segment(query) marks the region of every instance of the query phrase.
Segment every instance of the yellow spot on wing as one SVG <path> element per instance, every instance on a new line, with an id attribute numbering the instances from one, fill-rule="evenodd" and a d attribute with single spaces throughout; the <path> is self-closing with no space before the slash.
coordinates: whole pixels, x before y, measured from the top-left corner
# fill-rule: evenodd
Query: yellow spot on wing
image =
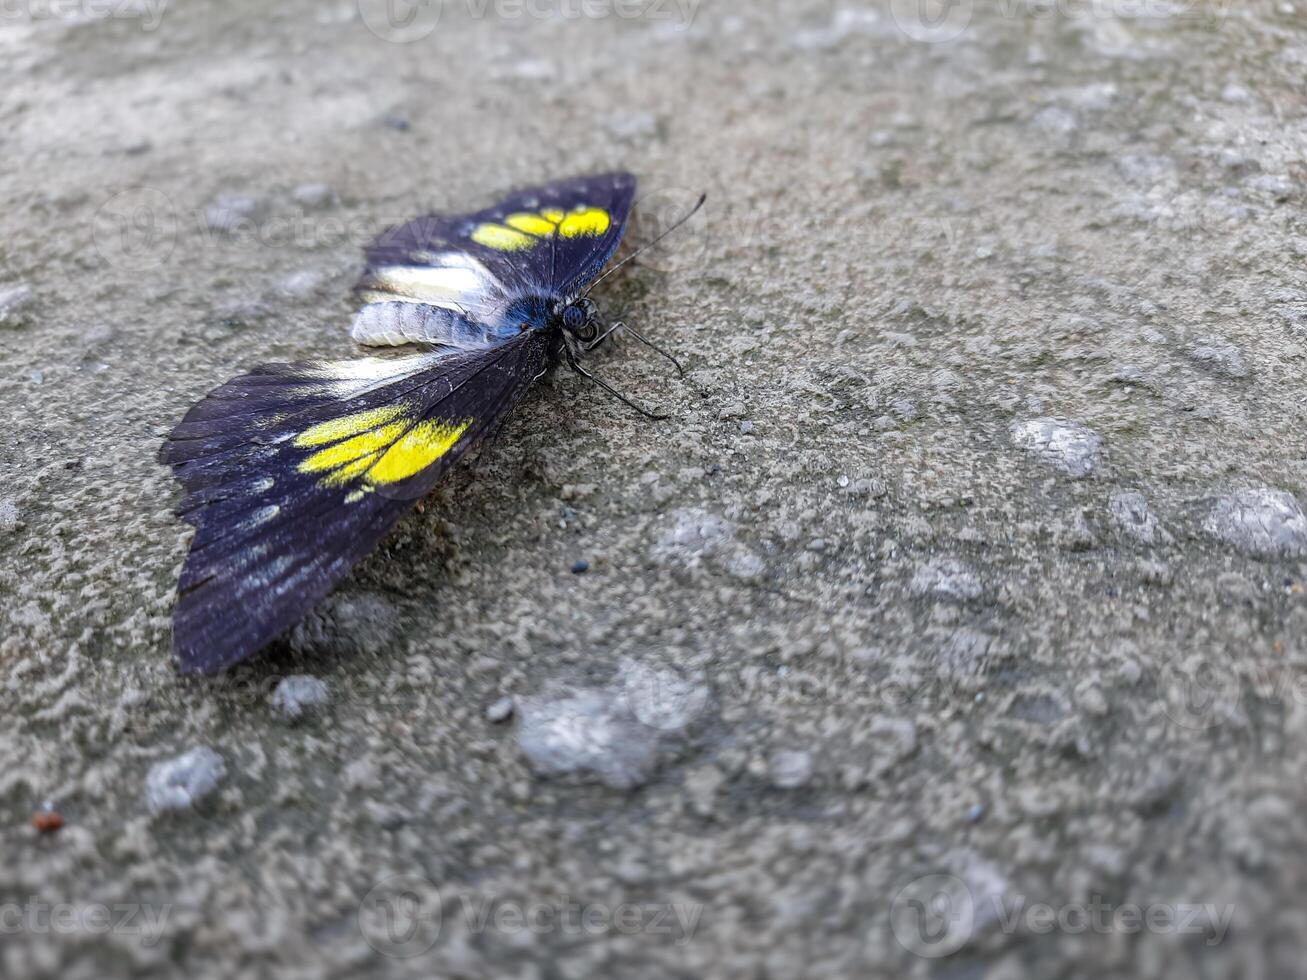
<path id="1" fill-rule="evenodd" d="M 558 223 L 536 214 L 524 213 L 509 215 L 503 223 L 515 229 L 534 236 L 541 237 L 552 235 Z"/>
<path id="2" fill-rule="evenodd" d="M 368 481 L 382 484 L 398 482 L 416 474 L 433 463 L 449 451 L 473 422 L 470 418 L 458 423 L 452 424 L 433 421 L 424 421 L 406 431 L 368 472 Z"/>
<path id="3" fill-rule="evenodd" d="M 601 208 L 578 208 L 563 219 L 559 226 L 559 234 L 563 237 L 567 238 L 585 235 L 596 236 L 604 234 L 610 226 L 611 220 L 607 212 Z"/>
<path id="4" fill-rule="evenodd" d="M 405 432 L 406 422 L 396 421 L 336 443 L 314 453 L 301 462 L 298 468 L 300 472 L 311 473 L 335 470 L 328 478 L 327 485 L 334 485 L 345 481 L 365 471 L 374 456 L 392 445 Z"/>
<path id="5" fill-rule="evenodd" d="M 541 216 L 552 223 L 557 224 L 563 220 L 564 214 L 563 210 L 549 208 L 551 209 L 545 209 L 540 212 Z"/>
<path id="6" fill-rule="evenodd" d="M 368 410 L 319 423 L 306 430 L 295 439 L 295 445 L 301 447 L 318 446 L 339 441 L 378 427 L 397 418 L 403 411 L 402 406 L 390 405 Z"/>
<path id="7" fill-rule="evenodd" d="M 473 241 L 485 247 L 503 251 L 516 251 L 531 247 L 537 239 L 514 229 L 493 223 L 484 223 L 475 227 L 470 236 Z"/>

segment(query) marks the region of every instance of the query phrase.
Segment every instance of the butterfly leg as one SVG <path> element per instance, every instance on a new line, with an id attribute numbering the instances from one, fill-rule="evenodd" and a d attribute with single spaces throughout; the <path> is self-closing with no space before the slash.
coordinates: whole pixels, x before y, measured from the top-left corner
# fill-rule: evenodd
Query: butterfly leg
<path id="1" fill-rule="evenodd" d="M 569 366 L 579 374 L 596 384 L 631 408 L 648 418 L 655 420 L 669 419 L 669 415 L 652 412 L 635 403 L 603 380 L 598 378 L 585 369 L 569 348 L 567 354 Z"/>
<path id="2" fill-rule="evenodd" d="M 601 335 L 594 340 L 584 345 L 582 350 L 591 351 L 609 336 L 619 329 L 623 329 L 632 335 L 637 340 L 670 361 L 677 370 L 680 377 L 684 377 L 685 372 L 680 362 L 670 353 L 650 341 L 634 329 L 630 327 L 623 321 L 614 321 Z"/>

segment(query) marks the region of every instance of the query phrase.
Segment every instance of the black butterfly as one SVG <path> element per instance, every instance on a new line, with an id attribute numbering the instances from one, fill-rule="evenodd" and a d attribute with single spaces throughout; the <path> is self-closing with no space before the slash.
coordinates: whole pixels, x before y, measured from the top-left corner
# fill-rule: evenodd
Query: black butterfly
<path id="1" fill-rule="evenodd" d="M 611 173 L 556 182 L 512 194 L 494 207 L 468 215 L 421 217 L 383 233 L 366 251 L 366 268 L 357 288 L 364 302 L 350 330 L 357 343 L 373 346 L 422 345 L 418 353 L 332 362 L 265 365 L 214 390 L 192 408 L 171 433 L 160 454 L 187 491 L 177 514 L 197 528 L 181 575 L 174 617 L 173 655 L 185 673 L 214 673 L 253 653 L 302 618 L 416 501 L 561 358 L 583 373 L 579 358 L 620 325 L 603 323 L 586 292 L 619 246 L 637 184 L 630 173 Z"/>

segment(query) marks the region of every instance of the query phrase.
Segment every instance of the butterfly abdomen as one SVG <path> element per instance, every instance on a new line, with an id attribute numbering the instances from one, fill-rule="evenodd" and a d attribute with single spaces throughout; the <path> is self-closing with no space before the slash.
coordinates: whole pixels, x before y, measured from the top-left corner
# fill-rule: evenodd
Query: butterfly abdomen
<path id="1" fill-rule="evenodd" d="M 486 349 L 504 339 L 505 333 L 486 324 L 470 320 L 454 310 L 420 303 L 387 301 L 367 304 L 355 315 L 351 329 L 351 338 L 363 346 L 398 346 L 406 344 L 427 344 L 465 349 Z"/>

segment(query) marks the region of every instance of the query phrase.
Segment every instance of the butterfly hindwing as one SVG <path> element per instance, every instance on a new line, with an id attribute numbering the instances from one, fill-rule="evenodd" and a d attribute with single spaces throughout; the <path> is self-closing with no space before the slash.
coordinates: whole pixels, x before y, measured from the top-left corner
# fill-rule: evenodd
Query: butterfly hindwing
<path id="1" fill-rule="evenodd" d="M 419 342 L 464 346 L 492 344 L 515 331 L 523 320 L 535 322 L 545 311 L 523 305 L 540 297 L 569 298 L 595 278 L 616 249 L 626 225 L 637 182 L 631 174 L 618 172 L 571 179 L 516 191 L 492 207 L 464 215 L 426 215 L 385 231 L 366 250 L 367 265 L 356 289 L 365 305 L 356 316 L 351 332 L 358 342 L 376 345 Z"/>
<path id="2" fill-rule="evenodd" d="M 160 455 L 188 491 L 178 513 L 197 528 L 183 571 L 174 618 L 174 654 L 183 671 L 210 673 L 232 664 L 296 623 L 467 450 L 516 403 L 547 364 L 549 339 L 543 334 L 526 332 L 494 348 L 304 365 L 270 365 L 224 384 L 196 405 L 172 432 Z"/>

